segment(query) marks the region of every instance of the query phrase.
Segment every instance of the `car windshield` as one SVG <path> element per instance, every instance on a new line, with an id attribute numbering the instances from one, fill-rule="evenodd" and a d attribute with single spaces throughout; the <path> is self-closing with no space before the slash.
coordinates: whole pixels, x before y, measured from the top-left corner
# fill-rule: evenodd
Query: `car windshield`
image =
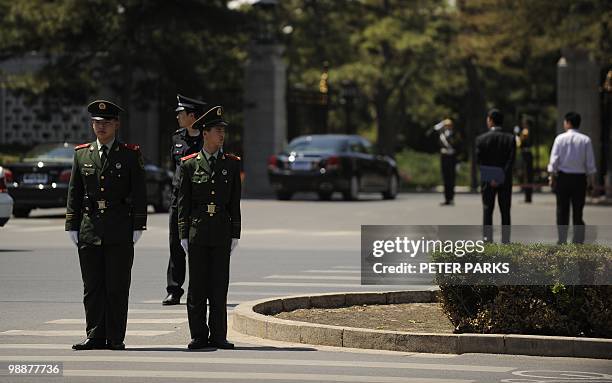
<path id="1" fill-rule="evenodd" d="M 24 161 L 70 162 L 72 161 L 74 152 L 74 144 L 65 143 L 63 144 L 43 144 L 37 146 L 25 154 Z"/>
<path id="2" fill-rule="evenodd" d="M 328 137 L 320 136 L 309 136 L 305 137 L 298 137 L 289 143 L 287 151 L 290 152 L 311 152 L 318 153 L 341 152 L 345 151 L 347 146 L 347 141 L 343 138 Z"/>

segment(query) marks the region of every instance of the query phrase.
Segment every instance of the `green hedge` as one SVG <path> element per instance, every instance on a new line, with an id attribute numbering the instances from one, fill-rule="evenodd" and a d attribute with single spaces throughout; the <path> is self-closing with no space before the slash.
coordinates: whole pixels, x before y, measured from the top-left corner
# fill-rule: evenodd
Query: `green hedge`
<path id="1" fill-rule="evenodd" d="M 398 169 L 403 179 L 403 188 L 410 189 L 429 189 L 443 184 L 440 161 L 440 154 L 436 153 L 431 153 L 419 152 L 407 149 L 397 153 L 395 158 L 397 163 Z M 459 186 L 469 186 L 470 168 L 469 163 L 463 161 L 459 167 L 459 171 L 457 175 L 456 184 Z"/>
<path id="2" fill-rule="evenodd" d="M 441 291 L 440 300 L 444 310 L 458 333 L 501 333 L 597 337 L 612 338 L 612 285 L 565 285 L 558 282 L 545 285 L 461 285 L 458 278 L 436 275 Z M 563 280 L 562 273 L 570 268 L 560 266 L 577 265 L 583 270 L 591 270 L 580 278 L 592 281 L 609 281 L 612 262 L 612 249 L 606 246 L 590 245 L 533 245 L 511 244 L 507 245 L 491 244 L 484 247 L 486 252 L 472 256 L 471 261 L 495 260 L 506 259 L 515 264 L 521 264 L 521 273 L 549 273 L 548 277 Z M 439 253 L 433 255 L 434 262 L 450 262 L 458 260 L 453 254 Z M 526 275 L 527 281 L 532 276 Z"/>

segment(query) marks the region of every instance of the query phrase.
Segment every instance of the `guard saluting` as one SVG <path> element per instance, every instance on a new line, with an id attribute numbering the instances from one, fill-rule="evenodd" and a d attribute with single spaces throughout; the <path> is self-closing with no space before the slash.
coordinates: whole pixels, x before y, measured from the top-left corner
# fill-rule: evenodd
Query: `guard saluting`
<path id="1" fill-rule="evenodd" d="M 66 230 L 78 249 L 81 272 L 84 285 L 84 299 L 87 339 L 80 343 L 73 345 L 72 349 L 81 350 L 109 348 L 115 350 L 125 349 L 124 340 L 126 329 L 129 290 L 134 253 L 134 245 L 146 228 L 146 198 L 144 165 L 138 146 L 121 143 L 116 139 L 116 133 L 120 125 L 119 119 L 120 107 L 108 101 L 98 100 L 88 106 L 96 141 L 76 146 L 67 199 Z"/>
<path id="2" fill-rule="evenodd" d="M 238 243 L 240 237 L 241 223 L 240 203 L 241 189 L 239 158 L 230 154 L 223 154 L 221 150 L 224 140 L 226 123 L 223 118 L 223 108 L 216 105 L 194 123 L 194 127 L 203 131 L 204 146 L 201 152 L 192 154 L 182 159 L 180 184 L 178 200 L 178 224 L 181 244 L 188 255 L 189 269 L 189 282 L 187 304 L 190 331 L 192 340 L 188 345 L 189 349 L 197 349 L 209 346 L 226 349 L 234 348 L 234 345 L 226 340 L 227 328 L 227 317 L 226 306 L 229 277 L 230 255 Z M 207 326 L 206 315 L 206 300 L 208 300 L 210 317 Z"/>
<path id="3" fill-rule="evenodd" d="M 192 127 L 193 123 L 204 113 L 207 103 L 178 94 L 177 99 L 176 117 L 179 127 L 172 136 L 171 157 L 174 163 L 175 171 L 173 181 L 173 188 L 170 206 L 169 219 L 169 242 L 170 256 L 167 271 L 167 297 L 162 301 L 162 305 L 180 305 L 180 299 L 184 292 L 182 286 L 185 280 L 186 268 L 186 255 L 180 244 L 178 229 L 178 216 L 177 203 L 181 158 L 190 154 L 199 152 L 202 148 L 203 140 L 201 131 Z"/>

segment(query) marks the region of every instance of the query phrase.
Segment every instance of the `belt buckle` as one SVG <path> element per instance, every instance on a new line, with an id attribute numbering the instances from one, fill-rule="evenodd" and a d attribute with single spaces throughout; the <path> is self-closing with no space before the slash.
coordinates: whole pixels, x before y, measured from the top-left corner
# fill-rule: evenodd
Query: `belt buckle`
<path id="1" fill-rule="evenodd" d="M 216 211 L 216 205 L 214 204 L 208 204 L 207 207 L 207 213 L 212 214 L 214 214 Z"/>
<path id="2" fill-rule="evenodd" d="M 97 202 L 96 200 L 98 207 L 98 209 L 105 209 L 107 208 L 106 201 L 104 200 L 98 200 Z"/>

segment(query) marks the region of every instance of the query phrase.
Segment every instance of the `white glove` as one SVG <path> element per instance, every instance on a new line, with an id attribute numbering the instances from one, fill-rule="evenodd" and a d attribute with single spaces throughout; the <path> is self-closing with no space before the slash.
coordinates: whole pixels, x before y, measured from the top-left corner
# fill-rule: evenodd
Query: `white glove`
<path id="1" fill-rule="evenodd" d="M 181 239 L 180 242 L 181 245 L 184 250 L 185 254 L 188 254 L 188 239 Z"/>
<path id="2" fill-rule="evenodd" d="M 78 246 L 78 231 L 68 231 L 69 239 L 70 237 L 71 241 L 76 245 L 74 246 Z"/>
<path id="3" fill-rule="evenodd" d="M 133 231 L 133 241 L 134 245 L 135 245 L 142 235 L 143 231 L 141 230 L 136 230 L 138 231 Z"/>
<path id="4" fill-rule="evenodd" d="M 238 245 L 239 239 L 235 238 L 232 238 L 231 240 L 230 255 L 232 254 L 234 250 Z"/>

